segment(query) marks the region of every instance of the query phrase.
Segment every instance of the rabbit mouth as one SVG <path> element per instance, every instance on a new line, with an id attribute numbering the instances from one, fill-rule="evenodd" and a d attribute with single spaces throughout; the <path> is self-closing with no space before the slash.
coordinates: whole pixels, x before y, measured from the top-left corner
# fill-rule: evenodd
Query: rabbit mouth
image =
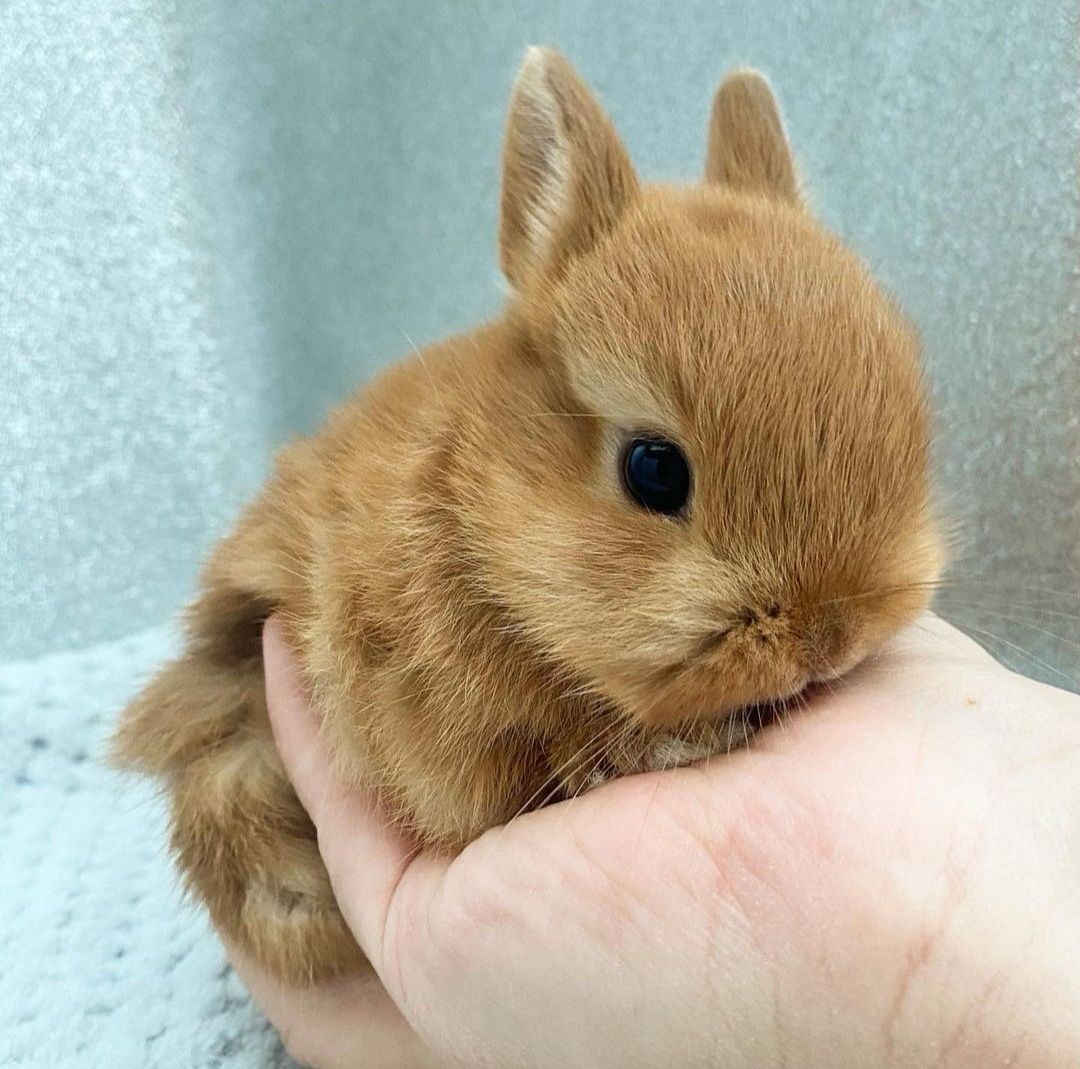
<path id="1" fill-rule="evenodd" d="M 759 700 L 728 713 L 728 717 L 744 720 L 750 731 L 754 734 L 774 724 L 782 724 L 789 714 L 806 712 L 817 697 L 828 689 L 824 683 L 815 680 L 811 680 L 787 694 L 773 698 Z"/>
<path id="2" fill-rule="evenodd" d="M 776 637 L 750 643 L 740 642 L 733 648 L 728 645 L 732 631 L 731 627 L 713 632 L 682 657 L 651 670 L 636 690 L 635 708 L 646 722 L 662 724 L 677 708 L 685 719 L 746 723 L 751 729 L 782 721 L 803 710 L 818 695 L 832 687 L 866 657 L 865 644 L 856 641 L 828 663 L 807 654 L 804 643 Z"/>
<path id="3" fill-rule="evenodd" d="M 741 676 L 739 664 L 718 665 L 699 658 L 665 667 L 638 681 L 627 696 L 625 707 L 643 723 L 652 727 L 664 729 L 681 722 L 745 725 L 747 730 L 755 731 L 769 724 L 786 718 L 791 710 L 805 705 L 818 686 L 801 666 L 791 664 L 748 678 Z"/>

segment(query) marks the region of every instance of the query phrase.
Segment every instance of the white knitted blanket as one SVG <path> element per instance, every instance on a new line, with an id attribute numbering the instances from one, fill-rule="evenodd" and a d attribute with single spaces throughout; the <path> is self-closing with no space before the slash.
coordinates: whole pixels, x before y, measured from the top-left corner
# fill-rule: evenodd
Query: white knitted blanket
<path id="1" fill-rule="evenodd" d="M 163 806 L 149 785 L 116 774 L 101 765 L 104 743 L 119 708 L 171 649 L 168 633 L 158 629 L 87 649 L 0 666 L 0 1067 L 135 1069 L 203 1067 L 287 1067 L 293 1065 L 229 967 L 203 913 L 182 902 L 165 848 Z"/>

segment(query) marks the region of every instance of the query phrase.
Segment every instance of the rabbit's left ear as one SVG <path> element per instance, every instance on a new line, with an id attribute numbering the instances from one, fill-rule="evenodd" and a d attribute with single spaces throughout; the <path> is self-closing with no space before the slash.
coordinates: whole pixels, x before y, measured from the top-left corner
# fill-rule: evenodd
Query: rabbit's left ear
<path id="1" fill-rule="evenodd" d="M 608 117 L 578 75 L 562 55 L 550 49 L 529 48 L 514 85 L 505 135 L 500 228 L 500 262 L 508 281 L 518 289 L 537 271 L 557 271 L 568 257 L 587 251 L 613 226 L 637 192 L 638 184 L 626 152 Z"/>
<path id="2" fill-rule="evenodd" d="M 795 165 L 774 95 L 766 78 L 756 70 L 746 69 L 732 72 L 716 91 L 711 115 L 705 171 L 707 181 L 722 184 L 742 192 L 756 192 L 798 204 L 799 197 Z"/>

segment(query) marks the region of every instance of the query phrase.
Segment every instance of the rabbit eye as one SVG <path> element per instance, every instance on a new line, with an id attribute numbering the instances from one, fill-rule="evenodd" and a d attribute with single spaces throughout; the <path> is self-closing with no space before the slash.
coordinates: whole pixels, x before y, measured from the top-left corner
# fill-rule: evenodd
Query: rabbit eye
<path id="1" fill-rule="evenodd" d="M 639 505 L 647 510 L 669 515 L 676 514 L 683 510 L 689 496 L 691 481 L 689 464 L 679 447 L 671 441 L 655 437 L 635 437 L 626 445 L 622 460 L 622 480 L 627 493 Z"/>

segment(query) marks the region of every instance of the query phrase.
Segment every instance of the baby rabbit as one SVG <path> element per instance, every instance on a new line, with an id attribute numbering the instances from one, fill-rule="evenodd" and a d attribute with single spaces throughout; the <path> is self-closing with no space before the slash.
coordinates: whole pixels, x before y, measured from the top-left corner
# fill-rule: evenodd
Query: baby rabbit
<path id="1" fill-rule="evenodd" d="M 260 648 L 261 624 L 274 611 L 285 621 L 342 777 L 376 789 L 388 814 L 426 844 L 454 848 L 527 809 L 620 774 L 691 760 L 739 741 L 750 708 L 783 700 L 849 669 L 924 607 L 943 556 L 928 483 L 928 412 L 915 333 L 856 257 L 816 223 L 800 198 L 792 157 L 768 83 L 752 70 L 732 73 L 715 95 L 703 183 L 685 187 L 641 185 L 610 121 L 566 60 L 551 50 L 529 49 L 514 86 L 505 137 L 499 246 L 511 294 L 499 318 L 394 365 L 331 415 L 322 431 L 283 450 L 269 483 L 210 558 L 186 622 L 187 646 L 126 709 L 114 741 L 117 762 L 160 778 L 171 801 L 171 843 L 189 889 L 205 901 L 216 927 L 274 973 L 294 983 L 316 981 L 360 965 L 362 957 L 338 913 L 310 823 L 282 771 L 267 722 Z"/>

